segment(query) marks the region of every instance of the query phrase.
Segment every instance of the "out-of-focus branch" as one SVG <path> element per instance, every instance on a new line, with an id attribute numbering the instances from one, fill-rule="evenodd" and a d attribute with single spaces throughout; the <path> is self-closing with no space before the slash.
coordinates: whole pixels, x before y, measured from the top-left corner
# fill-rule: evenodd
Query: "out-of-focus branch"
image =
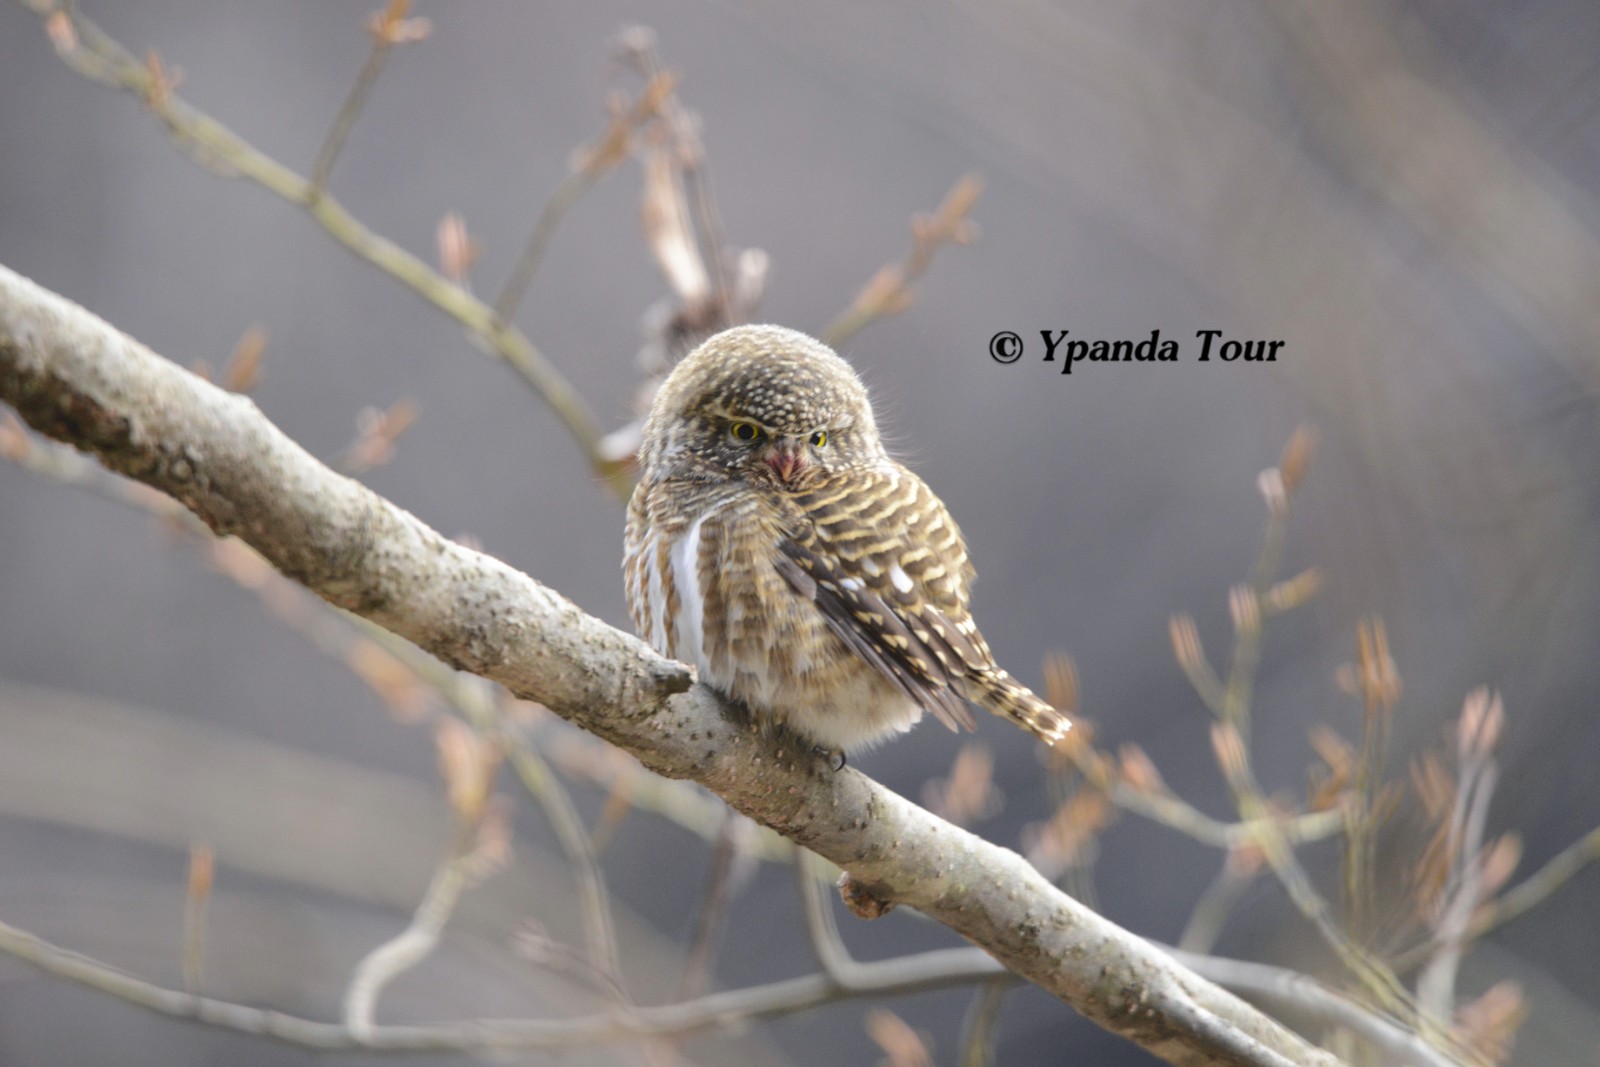
<path id="1" fill-rule="evenodd" d="M 1458 777 L 1453 808 L 1447 827 L 1446 847 L 1451 869 L 1443 905 L 1435 921 L 1437 948 L 1416 983 L 1419 1005 L 1437 1025 L 1449 1026 L 1454 1013 L 1457 974 L 1469 939 L 1470 922 L 1481 901 L 1483 886 L 1483 847 L 1488 808 L 1499 774 L 1493 752 L 1503 728 L 1504 710 L 1499 697 L 1479 688 L 1467 697 L 1458 727 Z"/>
<path id="2" fill-rule="evenodd" d="M 627 157 L 632 132 L 659 113 L 665 100 L 670 97 L 675 80 L 669 72 L 661 71 L 650 79 L 632 104 L 615 108 L 605 131 L 595 141 L 578 152 L 571 170 L 546 201 L 515 265 L 492 308 L 502 323 L 509 323 L 525 295 L 542 261 L 549 242 L 566 213 L 597 182 Z"/>
<path id="3" fill-rule="evenodd" d="M 1371 1044 L 1388 1067 L 1460 1067 L 1458 1062 L 1406 1026 L 1297 971 L 1265 964 L 1170 950 L 1174 958 L 1239 995 L 1273 1004 L 1282 1009 L 1311 1013 L 1322 1025 L 1344 1027 Z"/>
<path id="4" fill-rule="evenodd" d="M 1262 832 L 1253 843 L 1293 903 L 1381 1010 L 1409 1019 L 1419 1018 L 1414 1000 L 1389 966 L 1350 936 L 1301 863 L 1255 773 L 1248 739 L 1255 672 L 1258 668 L 1265 621 L 1316 588 L 1302 576 L 1282 583 L 1276 581 L 1294 496 L 1310 462 L 1315 436 L 1304 426 L 1291 437 L 1277 466 L 1264 471 L 1257 482 L 1268 512 L 1266 532 L 1248 581 L 1230 590 L 1229 604 L 1236 637 L 1228 672 L 1220 684 L 1221 702 L 1211 704 L 1216 720 L 1212 729 L 1212 748 L 1242 820 L 1260 825 Z M 1380 814 L 1377 798 L 1383 736 L 1399 687 L 1380 624 L 1362 630 L 1361 690 L 1366 702 L 1362 773 L 1357 798 L 1340 812 L 1347 826 L 1348 850 L 1360 855 L 1370 846 Z M 1202 656 L 1192 622 L 1178 618 L 1172 628 L 1174 646 L 1180 662 Z M 1191 679 L 1212 677 L 1209 665 L 1189 663 L 1184 668 Z M 1450 1035 L 1430 1026 L 1430 1034 L 1442 1045 L 1455 1046 Z"/>
<path id="5" fill-rule="evenodd" d="M 695 921 L 678 988 L 678 995 L 687 998 L 702 995 L 714 975 L 716 954 L 721 934 L 726 922 L 730 903 L 747 879 L 742 876 L 749 870 L 743 852 L 743 843 L 751 837 L 749 821 L 725 809 L 721 829 L 712 845 L 711 864 L 706 887 Z"/>
<path id="6" fill-rule="evenodd" d="M 914 285 L 930 267 L 937 251 L 944 244 L 968 244 L 977 239 L 978 229 L 968 216 L 982 191 L 983 181 L 975 175 L 967 175 L 958 180 L 931 215 L 918 215 L 912 219 L 913 248 L 902 262 L 882 267 L 858 293 L 851 305 L 822 332 L 824 342 L 835 348 L 877 319 L 893 316 L 907 309 L 914 300 Z"/>
<path id="7" fill-rule="evenodd" d="M 471 849 L 451 856 L 437 869 L 409 926 L 398 935 L 373 949 L 360 960 L 348 984 L 344 999 L 343 1014 L 345 1026 L 357 1041 L 364 1043 L 372 1040 L 376 1029 L 374 1018 L 378 996 L 387 984 L 425 959 L 436 947 L 444 928 L 460 897 L 479 877 L 480 860 Z"/>
<path id="8" fill-rule="evenodd" d="M 436 1025 L 375 1025 L 360 1031 L 344 1024 L 319 1021 L 165 988 L 56 945 L 0 922 L 0 950 L 46 971 L 161 1014 L 318 1049 L 483 1052 L 514 1049 L 566 1049 L 624 1037 L 675 1035 L 795 1013 L 857 994 L 841 990 L 824 975 L 816 974 L 657 1007 L 629 1008 L 567 1020 L 491 1019 Z M 991 957 L 974 949 L 949 949 L 865 965 L 871 980 L 861 994 L 903 995 L 962 985 L 1005 972 Z"/>
<path id="9" fill-rule="evenodd" d="M 71 303 L 0 267 L 0 395 L 33 429 L 93 453 L 105 466 L 175 497 L 219 535 L 237 535 L 289 576 L 328 600 L 402 635 L 446 662 L 492 679 L 631 752 L 658 774 L 694 778 L 746 814 L 848 870 L 854 884 L 880 901 L 914 907 L 981 945 L 1010 969 L 1072 1004 L 1092 1020 L 1178 1064 L 1331 1064 L 1329 1056 L 1056 890 L 1020 857 L 945 822 L 849 768 L 834 774 L 803 745 L 755 730 L 675 664 L 500 561 L 456 544 L 353 481 L 326 468 L 275 428 L 248 399 L 226 393 L 161 358 Z"/>
<path id="10" fill-rule="evenodd" d="M 88 20 L 61 7 L 53 0 L 19 0 L 25 7 L 52 20 L 52 29 L 68 18 L 67 29 L 52 33 L 59 55 L 73 69 L 96 82 L 135 94 L 168 128 L 177 144 L 200 164 L 221 175 L 246 178 L 303 209 L 335 239 L 460 322 L 492 352 L 505 360 L 559 416 L 593 468 L 620 496 L 630 489 L 630 476 L 622 466 L 605 458 L 600 446 L 601 428 L 582 396 L 525 335 L 496 315 L 495 310 L 427 265 L 423 260 L 365 227 L 333 197 L 176 95 L 173 81 L 157 58 L 142 62 Z"/>
<path id="11" fill-rule="evenodd" d="M 419 41 L 429 33 L 431 27 L 426 19 L 408 19 L 409 0 L 389 0 L 384 9 L 370 16 L 368 28 L 373 38 L 373 45 L 348 96 L 337 115 L 317 155 L 309 177 L 311 196 L 319 196 L 325 189 L 334 164 L 387 60 L 395 45 Z"/>
<path id="12" fill-rule="evenodd" d="M 378 996 L 388 984 L 432 954 L 462 895 L 504 864 L 509 855 L 510 834 L 506 809 L 491 794 L 495 773 L 502 760 L 501 750 L 458 720 L 442 720 L 437 736 L 442 774 L 457 823 L 453 850 L 437 867 L 409 925 L 400 934 L 371 950 L 358 962 L 347 985 L 343 1007 L 344 1025 L 361 1040 L 371 1039 Z"/>
<path id="13" fill-rule="evenodd" d="M 1201 953 L 1208 952 L 1215 943 L 1227 918 L 1246 890 L 1254 881 L 1259 870 L 1260 853 L 1253 848 L 1232 851 L 1225 857 L 1221 870 L 1196 902 L 1177 943 L 1180 950 Z"/>
<path id="14" fill-rule="evenodd" d="M 685 315 L 692 320 L 703 320 L 707 332 L 733 325 L 744 309 L 739 307 L 729 269 L 728 254 L 720 214 L 710 186 L 698 117 L 684 108 L 675 93 L 667 93 L 660 107 L 670 138 L 671 166 L 687 186 L 689 195 L 685 200 L 685 229 L 690 240 L 699 245 L 699 257 L 707 266 L 709 290 L 693 301 L 681 286 L 674 286 L 685 299 Z M 652 84 L 666 76 L 653 31 L 640 25 L 627 28 L 620 36 L 620 51 Z M 690 198 L 693 204 L 692 213 L 687 206 Z"/>
<path id="15" fill-rule="evenodd" d="M 1535 908 L 1563 886 L 1584 868 L 1600 860 L 1600 826 L 1558 853 L 1536 872 L 1479 909 L 1468 926 L 1466 935 L 1467 939 L 1475 939 Z M 1415 966 L 1437 950 L 1438 941 L 1431 940 L 1395 957 L 1394 964 L 1398 969 L 1405 970 Z"/>
<path id="16" fill-rule="evenodd" d="M 963 1021 L 962 1050 L 958 1063 L 959 1067 L 992 1067 L 995 1061 L 994 1044 L 1000 1011 L 1006 993 L 1012 986 L 1001 980 L 993 980 L 980 986 Z"/>

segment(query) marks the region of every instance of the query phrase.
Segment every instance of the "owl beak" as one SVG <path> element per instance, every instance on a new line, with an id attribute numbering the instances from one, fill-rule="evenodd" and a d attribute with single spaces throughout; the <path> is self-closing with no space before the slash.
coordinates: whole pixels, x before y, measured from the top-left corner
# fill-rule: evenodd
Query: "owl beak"
<path id="1" fill-rule="evenodd" d="M 788 483 L 793 481 L 797 475 L 804 471 L 808 465 L 807 457 L 797 450 L 778 445 L 768 455 L 766 460 L 782 482 Z"/>

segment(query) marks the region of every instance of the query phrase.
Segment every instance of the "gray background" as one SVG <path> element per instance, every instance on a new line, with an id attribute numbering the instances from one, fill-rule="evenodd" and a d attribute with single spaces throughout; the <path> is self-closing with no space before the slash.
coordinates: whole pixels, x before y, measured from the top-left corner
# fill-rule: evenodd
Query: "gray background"
<path id="1" fill-rule="evenodd" d="M 1492 827 L 1524 834 L 1527 871 L 1597 823 L 1596 347 L 1595 246 L 1600 7 L 1574 2 L 1354 4 L 1334 25 L 1377 27 L 1370 68 L 1340 68 L 1365 96 L 1335 92 L 1316 58 L 1339 34 L 1300 25 L 1286 4 L 530 3 L 419 4 L 435 33 L 394 56 L 336 170 L 331 188 L 367 224 L 431 261 L 436 220 L 455 209 L 486 246 L 474 279 L 493 294 L 574 147 L 600 128 L 609 43 L 623 25 L 648 22 L 699 115 L 728 240 L 773 257 L 763 319 L 819 331 L 907 241 L 907 220 L 969 171 L 986 178 L 977 245 L 941 254 L 909 314 L 873 326 L 846 345 L 901 452 L 943 496 L 965 531 L 980 574 L 976 613 L 1001 661 L 1034 685 L 1047 651 L 1071 651 L 1104 742 L 1138 741 L 1177 788 L 1211 812 L 1228 810 L 1206 739 L 1208 722 L 1167 649 L 1168 614 L 1192 610 L 1214 655 L 1229 641 L 1225 593 L 1253 561 L 1264 515 L 1253 483 L 1300 421 L 1318 427 L 1323 441 L 1291 533 L 1288 567 L 1321 566 L 1328 588 L 1311 608 L 1271 627 L 1258 694 L 1256 751 L 1269 789 L 1301 790 L 1313 721 L 1356 737 L 1359 709 L 1332 684 L 1363 614 L 1386 618 L 1405 685 L 1390 770 L 1437 742 L 1471 685 L 1501 689 L 1511 715 Z M 183 848 L 212 804 L 260 814 L 251 832 L 327 848 L 329 815 L 257 780 L 252 769 L 302 752 L 333 810 L 370 816 L 363 850 L 327 850 L 324 880 L 246 875 L 222 848 L 213 968 L 244 996 L 324 1017 L 358 954 L 400 924 L 445 836 L 428 732 L 391 723 L 375 697 L 135 512 L 0 464 L 0 697 L 14 777 L 0 787 L 0 917 L 175 982 Z M 447 320 L 263 191 L 202 172 L 130 98 L 91 85 L 58 62 L 32 13 L 0 6 L 0 261 L 83 304 L 175 361 L 221 364 L 251 323 L 271 333 L 257 403 L 292 436 L 325 458 L 349 444 L 359 409 L 414 397 L 422 419 L 368 484 L 447 533 L 461 533 L 621 626 L 621 513 L 542 403 Z M 366 54 L 365 3 L 122 3 L 82 6 L 136 53 L 152 47 L 184 74 L 179 92 L 268 152 L 304 171 Z M 627 421 L 642 311 L 666 292 L 639 235 L 637 167 L 625 167 L 583 200 L 560 230 L 518 322 L 578 386 L 609 428 Z M 316 1055 L 156 1020 L 0 960 L 0 1063 L 304 1063 Z M 544 1011 L 539 978 L 494 945 L 495 931 L 529 914 L 555 928 L 571 911 L 537 811 L 518 810 L 524 863 L 490 888 L 444 957 L 397 986 L 385 1019 Z M 1468 966 L 1466 991 L 1515 976 L 1533 1001 L 1521 1062 L 1591 1062 L 1600 1046 L 1597 875 L 1589 871 Z M 619 902 L 638 916 L 641 985 L 665 996 L 709 863 L 695 839 L 639 813 L 605 860 Z M 1219 857 L 1165 830 L 1125 818 L 1105 836 L 1095 879 L 1103 912 L 1139 933 L 1174 939 Z M 728 986 L 810 968 L 786 873 L 769 869 L 735 901 L 717 975 Z M 848 1004 L 688 1047 L 693 1059 L 873 1062 L 860 1005 Z M 1040 994 L 1015 992 L 1003 1014 L 1000 1063 L 1149 1063 Z M 1264 882 L 1226 930 L 1222 951 L 1318 966 L 1311 935 Z M 1008 803 L 978 830 L 1008 845 L 1051 808 L 1027 738 L 986 721 Z M 1088 337 L 1178 337 L 1182 364 L 1080 366 L 1067 378 L 1039 361 L 1038 330 Z M 927 727 L 855 764 L 910 796 L 948 768 L 956 743 Z M 1357 115 L 1424 155 L 1448 209 L 1399 194 Z M 1287 342 L 1276 366 L 1196 365 L 1193 335 L 1206 328 Z M 844 931 L 862 957 L 952 943 L 945 931 L 902 916 Z M 967 993 L 894 1002 L 950 1064 Z M 1497 212 L 1517 218 L 1555 204 L 1555 247 L 1481 240 L 1472 220 Z M 1411 114 L 1397 64 L 1428 80 L 1478 139 Z M 85 712 L 95 739 L 28 733 L 22 723 L 57 720 L 61 692 L 118 704 Z M 1016 366 L 992 363 L 987 339 L 1007 328 L 1035 342 Z M 1397 924 L 1413 839 L 1401 835 L 1387 872 Z M 370 773 L 420 814 L 406 820 L 356 786 Z M 195 784 L 217 759 L 238 760 L 237 790 Z M 1485 159 L 1511 160 L 1519 197 L 1481 194 L 1505 175 Z"/>

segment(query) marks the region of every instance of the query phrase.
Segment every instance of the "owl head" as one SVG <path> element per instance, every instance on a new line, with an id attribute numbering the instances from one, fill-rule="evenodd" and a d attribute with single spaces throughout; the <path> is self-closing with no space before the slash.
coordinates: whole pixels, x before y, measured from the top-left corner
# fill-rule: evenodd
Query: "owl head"
<path id="1" fill-rule="evenodd" d="M 852 367 L 825 345 L 802 333 L 776 326 L 739 326 L 711 336 L 678 364 L 659 389 L 644 428 L 639 456 L 646 476 L 659 479 L 734 480 L 795 491 L 817 484 L 832 473 L 874 465 L 884 454 L 866 391 Z"/>

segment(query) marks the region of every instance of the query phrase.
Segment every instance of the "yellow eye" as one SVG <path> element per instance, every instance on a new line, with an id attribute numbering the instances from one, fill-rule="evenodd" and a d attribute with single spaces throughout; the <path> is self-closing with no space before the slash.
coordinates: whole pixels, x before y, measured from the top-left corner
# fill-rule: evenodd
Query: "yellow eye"
<path id="1" fill-rule="evenodd" d="M 748 442 L 756 440 L 761 436 L 761 429 L 752 423 L 743 421 L 731 424 L 730 431 L 732 437 L 739 441 Z"/>
<path id="2" fill-rule="evenodd" d="M 825 447 L 828 441 L 828 434 L 824 431 L 819 430 L 811 435 L 810 442 L 814 447 L 821 448 Z"/>

